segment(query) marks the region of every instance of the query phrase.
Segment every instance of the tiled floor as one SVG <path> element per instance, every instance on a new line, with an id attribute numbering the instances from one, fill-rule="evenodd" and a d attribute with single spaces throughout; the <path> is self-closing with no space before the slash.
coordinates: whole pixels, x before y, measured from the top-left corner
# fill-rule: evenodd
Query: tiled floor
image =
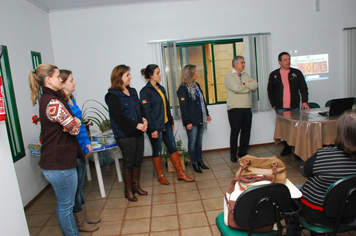
<path id="1" fill-rule="evenodd" d="M 152 236 L 165 235 L 174 236 L 221 235 L 215 224 L 215 218 L 223 209 L 223 195 L 226 191 L 237 170 L 236 163 L 230 162 L 229 150 L 222 151 L 211 151 L 203 153 L 205 163 L 212 168 L 201 174 L 193 172 L 191 166 L 186 166 L 186 173 L 190 176 L 194 176 L 196 181 L 192 183 L 181 182 L 176 180 L 176 173 L 168 173 L 165 167 L 165 174 L 171 185 L 162 185 L 157 182 L 153 164 L 151 158 L 145 158 L 142 165 L 141 187 L 150 193 L 146 196 L 137 196 L 138 202 L 129 202 L 123 195 L 124 184 L 118 182 L 114 164 L 102 168 L 107 198 L 101 199 L 93 165 L 91 171 L 93 180 L 86 183 L 84 191 L 89 216 L 101 217 L 102 221 L 98 224 L 99 230 L 92 233 L 81 233 L 81 235 L 148 235 Z M 61 235 L 57 222 L 55 211 L 56 201 L 53 189 L 49 186 L 44 193 L 26 212 L 27 220 L 31 236 L 39 235 L 48 236 Z M 299 167 L 302 161 L 298 160 L 291 154 L 282 158 L 287 167 L 288 177 L 294 184 L 302 184 L 306 181 L 299 172 Z M 249 154 L 256 156 L 271 156 L 275 154 L 279 156 L 283 146 L 270 144 L 250 147 Z"/>

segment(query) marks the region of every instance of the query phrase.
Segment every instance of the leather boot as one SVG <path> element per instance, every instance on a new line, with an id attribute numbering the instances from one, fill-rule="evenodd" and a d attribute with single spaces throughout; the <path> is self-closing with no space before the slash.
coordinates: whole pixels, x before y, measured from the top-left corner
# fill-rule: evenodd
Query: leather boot
<path id="1" fill-rule="evenodd" d="M 198 161 L 198 166 L 202 169 L 209 169 L 209 167 L 205 165 L 203 161 Z"/>
<path id="2" fill-rule="evenodd" d="M 198 173 L 202 173 L 202 170 L 201 170 L 199 165 L 197 164 L 192 164 L 193 170 Z"/>
<path id="3" fill-rule="evenodd" d="M 163 173 L 161 158 L 162 157 L 154 157 L 156 158 L 152 158 L 154 165 L 155 168 L 158 176 L 158 181 L 163 185 L 168 185 L 170 184 L 168 180 L 165 177 Z"/>
<path id="4" fill-rule="evenodd" d="M 142 190 L 139 184 L 141 169 L 142 168 L 135 168 L 134 166 L 133 170 L 133 174 L 132 183 L 133 193 L 135 193 L 135 192 L 139 194 L 140 195 L 146 195 L 149 193 L 146 191 Z"/>
<path id="5" fill-rule="evenodd" d="M 89 224 L 86 222 L 85 217 L 85 213 L 84 211 L 80 211 L 82 212 L 74 213 L 74 217 L 75 217 L 76 224 L 78 231 L 83 232 L 93 232 L 99 229 L 99 227 L 95 225 Z"/>
<path id="6" fill-rule="evenodd" d="M 180 161 L 180 157 L 178 153 L 179 152 L 176 152 L 172 154 L 171 153 L 170 157 L 173 164 L 177 172 L 177 178 L 179 181 L 183 180 L 187 182 L 191 182 L 195 181 L 194 179 L 187 176 L 184 171 Z"/>
<path id="7" fill-rule="evenodd" d="M 82 206 L 82 210 L 84 213 L 85 219 L 87 223 L 91 224 L 95 224 L 101 222 L 101 219 L 99 218 L 89 218 L 87 214 L 86 204 L 83 204 Z"/>
<path id="8" fill-rule="evenodd" d="M 123 171 L 123 176 L 125 187 L 124 194 L 126 198 L 130 201 L 136 202 L 138 200 L 135 196 L 133 192 L 132 185 L 132 174 L 131 172 L 127 172 Z"/>

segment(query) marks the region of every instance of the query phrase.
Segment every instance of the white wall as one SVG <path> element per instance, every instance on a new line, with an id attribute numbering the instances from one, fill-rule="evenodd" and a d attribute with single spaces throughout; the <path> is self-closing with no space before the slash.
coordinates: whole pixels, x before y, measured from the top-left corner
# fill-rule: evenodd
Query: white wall
<path id="1" fill-rule="evenodd" d="M 263 32 L 271 32 L 272 55 L 273 67 L 278 68 L 277 55 L 282 51 L 298 50 L 299 55 L 329 53 L 330 59 L 330 79 L 326 81 L 314 82 L 309 83 L 310 91 L 310 100 L 323 104 L 332 96 L 336 97 L 343 96 L 345 89 L 345 85 L 342 79 L 343 74 L 342 45 L 342 28 L 356 25 L 356 18 L 354 12 L 356 8 L 356 2 L 352 0 L 346 0 L 337 2 L 329 0 L 320 1 L 320 12 L 314 12 L 313 1 L 307 0 L 294 1 L 290 0 L 274 0 L 270 1 L 250 0 L 225 0 L 221 1 L 205 0 L 191 1 L 125 5 L 119 6 L 52 12 L 50 18 L 56 63 L 59 67 L 71 69 L 77 82 L 76 98 L 80 104 L 88 98 L 94 98 L 102 102 L 110 84 L 110 74 L 113 67 L 119 64 L 125 64 L 131 67 L 132 80 L 131 85 L 139 91 L 144 85 L 144 81 L 139 71 L 148 64 L 154 62 L 153 47 L 146 42 L 153 40 L 162 39 L 190 38 Z M 204 136 L 204 150 L 229 147 L 229 128 L 226 109 L 226 105 L 214 105 L 209 107 L 213 121 L 209 124 L 207 132 Z M 267 143 L 273 141 L 275 115 L 272 111 L 271 112 L 254 113 L 251 144 Z M 186 140 L 186 136 L 179 120 L 175 124 L 180 127 L 180 136 Z M 149 143 L 146 138 L 145 156 L 151 154 Z"/>
<path id="2" fill-rule="evenodd" d="M 24 0 L 0 1 L 0 44 L 8 46 L 15 91 L 25 145 L 36 141 L 40 128 L 31 123 L 32 115 L 38 114 L 38 106 L 32 107 L 28 82 L 28 71 L 32 66 L 30 58 L 30 50 L 41 52 L 43 63 L 54 63 L 59 67 L 73 70 L 77 86 L 76 97 L 80 106 L 87 98 L 93 98 L 103 102 L 103 98 L 110 84 L 109 78 L 113 67 L 122 63 L 130 65 L 133 78 L 131 85 L 139 90 L 144 86 L 144 81 L 139 72 L 141 68 L 154 61 L 151 45 L 147 44 L 149 40 L 184 38 L 264 32 L 271 32 L 272 59 L 274 68 L 278 68 L 277 55 L 282 51 L 297 50 L 302 55 L 329 53 L 330 61 L 330 79 L 326 81 L 308 83 L 310 90 L 310 100 L 322 104 L 331 97 L 340 97 L 345 94 L 346 84 L 343 79 L 343 45 L 342 28 L 356 26 L 356 0 L 342 0 L 338 1 L 326 0 L 320 1 L 320 11 L 315 13 L 312 0 L 272 0 L 268 1 L 252 0 L 192 0 L 161 3 L 138 4 L 51 12 L 49 14 Z M 24 158 L 14 164 L 21 192 L 22 201 L 24 206 L 47 185 L 37 164 L 39 160 L 27 154 Z M 213 120 L 209 125 L 208 130 L 204 137 L 204 150 L 229 147 L 229 128 L 225 104 L 208 106 Z M 254 113 L 251 144 L 267 143 L 273 141 L 275 114 L 271 112 Z M 176 125 L 182 138 L 187 140 L 180 121 L 176 121 Z M 145 155 L 150 155 L 150 146 L 146 139 Z M 10 158 L 8 154 L 1 149 L 0 156 Z"/>
<path id="3" fill-rule="evenodd" d="M 40 126 L 32 124 L 31 116 L 39 114 L 38 109 L 38 105 L 32 106 L 28 77 L 29 70 L 32 70 L 31 51 L 36 51 L 41 52 L 43 62 L 54 63 L 51 33 L 48 13 L 37 7 L 25 0 L 13 0 L 9 1 L 0 1 L 0 44 L 7 46 L 13 83 L 23 138 L 25 146 L 26 156 L 14 164 L 11 164 L 11 167 L 15 166 L 18 182 L 16 180 L 16 188 L 19 184 L 22 200 L 21 207 L 25 206 L 31 200 L 49 183 L 45 179 L 38 165 L 39 158 L 31 156 L 26 146 L 30 143 L 37 142 L 40 131 Z M 0 149 L 0 156 L 4 159 L 12 160 L 11 155 L 6 150 Z M 7 138 L 5 130 L 1 130 L 0 134 L 1 138 L 8 144 Z M 18 228 L 16 219 L 8 225 L 12 225 L 14 229 Z M 7 214 L 8 211 L 1 211 L 1 214 Z M 8 206 L 12 206 L 11 202 L 7 202 Z M 1 193 L 1 201 L 3 196 Z"/>
<path id="4" fill-rule="evenodd" d="M 25 216 L 19 188 L 14 166 L 11 157 L 11 152 L 8 143 L 8 139 L 6 131 L 6 126 L 4 121 L 0 121 L 0 155 L 2 160 L 0 167 L 1 178 L 0 185 L 1 192 L 0 207 L 0 215 L 1 235 L 25 236 L 30 234 L 29 233 Z"/>

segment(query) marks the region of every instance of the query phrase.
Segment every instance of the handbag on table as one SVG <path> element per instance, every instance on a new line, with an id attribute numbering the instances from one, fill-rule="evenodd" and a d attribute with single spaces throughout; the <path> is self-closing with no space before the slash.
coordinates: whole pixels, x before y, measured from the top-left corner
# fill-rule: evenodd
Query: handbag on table
<path id="1" fill-rule="evenodd" d="M 224 196 L 224 223 L 228 226 L 233 228 L 247 230 L 242 228 L 237 225 L 233 218 L 235 202 L 241 193 L 248 188 L 253 186 L 274 183 L 285 183 L 287 178 L 287 173 L 285 164 L 276 156 L 270 157 L 260 157 L 260 158 L 248 155 L 247 155 L 239 159 L 239 163 L 240 167 L 236 174 L 236 178 L 233 179 L 226 194 Z M 272 230 L 273 225 L 265 227 L 255 231 L 263 232 Z"/>

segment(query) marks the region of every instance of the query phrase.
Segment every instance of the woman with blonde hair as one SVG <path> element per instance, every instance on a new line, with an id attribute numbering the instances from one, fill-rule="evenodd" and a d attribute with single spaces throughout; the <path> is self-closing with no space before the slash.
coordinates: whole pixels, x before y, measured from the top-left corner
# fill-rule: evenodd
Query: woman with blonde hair
<path id="1" fill-rule="evenodd" d="M 202 173 L 202 169 L 210 169 L 204 163 L 202 157 L 202 142 L 204 130 L 207 128 L 207 121 L 212 121 L 204 99 L 204 96 L 199 83 L 196 81 L 198 77 L 197 68 L 195 65 L 187 64 L 183 69 L 181 73 L 180 86 L 177 92 L 183 124 L 186 128 L 188 139 L 188 149 L 194 171 L 198 173 Z"/>
<path id="2" fill-rule="evenodd" d="M 183 180 L 187 182 L 192 182 L 195 180 L 186 175 L 181 164 L 175 140 L 173 133 L 174 129 L 174 122 L 170 110 L 169 102 L 167 98 L 165 89 L 159 83 L 161 80 L 161 75 L 160 68 L 154 64 L 149 64 L 146 68 L 142 69 L 141 73 L 148 82 L 146 84 L 140 91 L 140 99 L 145 111 L 148 124 L 147 134 L 149 137 L 152 147 L 152 158 L 158 177 L 159 182 L 164 185 L 168 185 L 169 181 L 165 177 L 163 173 L 161 158 L 162 146 L 162 141 L 164 142 L 170 155 L 170 158 L 177 172 L 177 178 L 179 181 Z"/>
<path id="3" fill-rule="evenodd" d="M 39 110 L 42 140 L 41 153 L 39 164 L 46 179 L 50 182 L 54 189 L 57 200 L 57 206 L 56 211 L 58 223 L 63 235 L 80 235 L 76 227 L 73 215 L 73 207 L 78 183 L 76 166 L 78 165 L 77 158 L 84 158 L 84 154 L 78 143 L 76 136 L 80 130 L 81 121 L 77 118 L 75 118 L 71 110 L 65 101 L 64 96 L 60 91 L 62 84 L 59 71 L 56 66 L 48 64 L 41 64 L 36 69 L 29 72 L 29 80 L 31 91 L 31 99 L 34 106 L 39 98 L 40 87 L 42 90 L 42 94 L 40 99 Z"/>
<path id="4" fill-rule="evenodd" d="M 117 142 L 123 154 L 123 175 L 125 187 L 124 195 L 130 201 L 136 201 L 138 200 L 134 194 L 147 195 L 147 191 L 141 189 L 139 184 L 141 169 L 141 164 L 143 159 L 144 145 L 144 133 L 147 129 L 147 122 L 144 111 L 141 105 L 136 89 L 130 87 L 131 76 L 129 67 L 125 65 L 118 65 L 112 70 L 111 79 L 111 85 L 105 97 L 105 100 L 109 108 L 110 122 Z"/>

